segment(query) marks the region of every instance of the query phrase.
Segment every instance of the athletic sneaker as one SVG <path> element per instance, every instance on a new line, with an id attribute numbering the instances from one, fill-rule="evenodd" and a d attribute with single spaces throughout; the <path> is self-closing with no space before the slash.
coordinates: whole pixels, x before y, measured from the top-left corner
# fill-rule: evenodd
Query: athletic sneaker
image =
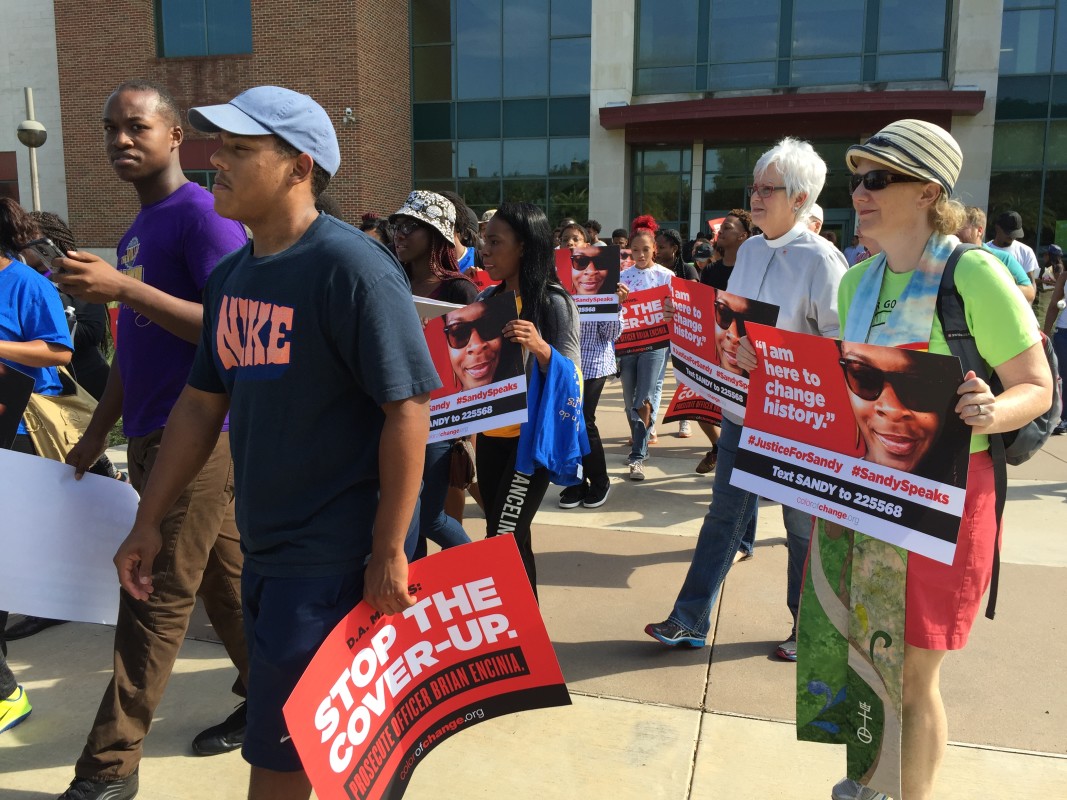
<path id="1" fill-rule="evenodd" d="M 845 778 L 840 781 L 832 788 L 831 795 L 831 800 L 889 800 L 888 795 L 875 791 L 863 786 L 855 781 Z"/>
<path id="2" fill-rule="evenodd" d="M 781 659 L 794 662 L 797 661 L 797 636 L 794 630 L 789 638 L 778 646 L 774 654 Z"/>
<path id="3" fill-rule="evenodd" d="M 129 777 L 107 782 L 76 778 L 64 793 L 57 800 L 133 800 L 138 792 L 138 774 L 136 770 Z"/>
<path id="4" fill-rule="evenodd" d="M 690 438 L 692 434 L 690 422 L 687 420 L 682 420 L 679 424 L 679 438 Z"/>
<path id="5" fill-rule="evenodd" d="M 1067 422 L 1060 422 L 1053 430 L 1051 435 L 1057 436 L 1067 433 Z"/>
<path id="6" fill-rule="evenodd" d="M 583 500 L 587 494 L 587 490 L 584 484 L 567 487 L 560 493 L 558 504 L 560 508 L 567 509 L 575 508 L 582 504 Z"/>
<path id="7" fill-rule="evenodd" d="M 9 697 L 0 701 L 0 733 L 9 730 L 22 722 L 30 715 L 32 708 L 24 689 L 21 685 Z"/>
<path id="8" fill-rule="evenodd" d="M 693 648 L 703 648 L 706 644 L 705 638 L 695 636 L 681 626 L 669 620 L 658 623 L 650 623 L 644 628 L 644 632 L 665 645 L 674 646 L 684 645 Z"/>
<path id="9" fill-rule="evenodd" d="M 604 504 L 610 492 L 610 484 L 607 484 L 602 488 L 591 487 L 582 501 L 582 506 L 586 508 L 598 508 Z"/>
<path id="10" fill-rule="evenodd" d="M 629 476 L 632 481 L 644 481 L 645 476 L 642 463 L 639 461 L 629 463 Z"/>
<path id="11" fill-rule="evenodd" d="M 701 474 L 706 474 L 712 472 L 715 468 L 717 461 L 717 446 L 711 450 L 706 452 L 705 456 L 698 464 L 695 469 L 696 473 Z"/>

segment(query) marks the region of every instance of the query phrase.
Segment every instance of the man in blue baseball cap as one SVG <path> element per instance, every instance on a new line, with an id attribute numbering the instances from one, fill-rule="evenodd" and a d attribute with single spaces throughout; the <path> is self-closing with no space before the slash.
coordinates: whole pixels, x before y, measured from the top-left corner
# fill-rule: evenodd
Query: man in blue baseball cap
<path id="1" fill-rule="evenodd" d="M 345 223 L 315 210 L 315 200 L 341 165 L 338 145 L 330 117 L 313 99 L 282 87 L 251 88 L 226 104 L 192 109 L 188 116 L 196 129 L 219 134 L 220 146 L 211 161 L 218 170 L 213 190 L 216 212 L 248 226 L 253 241 L 221 261 L 205 289 L 203 334 L 188 382 L 167 424 L 152 483 L 144 493 L 133 529 L 115 558 L 123 588 L 135 598 L 146 599 L 153 590 L 152 559 L 160 544 L 158 525 L 162 511 L 209 451 L 228 410 L 234 460 L 238 526 L 245 555 L 242 588 L 250 663 L 244 757 L 251 763 L 250 799 L 309 798 L 311 788 L 285 724 L 281 708 L 324 638 L 362 598 L 384 614 L 399 613 L 416 602 L 408 590 L 405 540 L 414 523 L 429 425 L 428 392 L 440 386 L 400 264 L 383 246 Z M 309 455 L 293 469 L 295 453 Z"/>

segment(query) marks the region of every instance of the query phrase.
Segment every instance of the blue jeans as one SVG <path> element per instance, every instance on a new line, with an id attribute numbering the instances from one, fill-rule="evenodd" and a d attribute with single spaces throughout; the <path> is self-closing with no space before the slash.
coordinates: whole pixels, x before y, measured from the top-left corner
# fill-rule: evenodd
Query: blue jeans
<path id="1" fill-rule="evenodd" d="M 423 485 L 420 497 L 420 507 L 418 537 L 414 555 L 415 560 L 427 554 L 427 539 L 437 544 L 443 549 L 471 542 L 460 523 L 445 513 L 444 507 L 449 485 L 452 441 L 443 441 L 426 445 Z"/>
<path id="2" fill-rule="evenodd" d="M 1057 356 L 1059 375 L 1064 386 L 1067 386 L 1067 328 L 1055 328 L 1052 341 L 1054 351 Z M 1062 410 L 1060 419 L 1061 423 L 1067 423 L 1067 402 L 1065 402 Z"/>
<path id="3" fill-rule="evenodd" d="M 652 402 L 652 418 L 653 424 L 658 417 L 662 401 L 663 383 L 665 378 L 666 368 L 670 360 L 669 349 L 668 349 L 661 368 L 659 379 L 656 385 L 656 390 Z"/>
<path id="4" fill-rule="evenodd" d="M 753 540 L 758 510 L 758 496 L 730 485 L 730 480 L 736 458 L 742 427 L 724 418 L 718 443 L 718 458 L 714 479 L 712 500 L 699 533 L 690 567 L 669 619 L 699 638 L 705 638 L 710 628 L 710 615 L 719 595 L 723 582 L 744 539 Z"/>
<path id="5" fill-rule="evenodd" d="M 804 511 L 782 505 L 782 511 L 786 534 L 788 554 L 787 605 L 793 617 L 793 626 L 795 630 L 802 589 L 804 571 L 812 533 L 813 517 Z"/>
<path id="6" fill-rule="evenodd" d="M 649 431 L 655 421 L 657 393 L 662 392 L 662 383 L 666 359 L 669 351 L 664 348 L 633 354 L 622 355 L 619 359 L 624 401 L 633 441 L 629 461 L 640 462 L 647 458 Z M 651 407 L 650 425 L 646 427 L 641 420 L 638 412 L 647 401 Z"/>

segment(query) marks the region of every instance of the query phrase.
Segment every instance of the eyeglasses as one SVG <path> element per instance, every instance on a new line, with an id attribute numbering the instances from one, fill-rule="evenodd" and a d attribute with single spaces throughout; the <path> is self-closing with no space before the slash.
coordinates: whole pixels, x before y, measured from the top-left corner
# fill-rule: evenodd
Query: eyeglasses
<path id="1" fill-rule="evenodd" d="M 726 330 L 736 323 L 739 338 L 745 335 L 744 319 L 741 313 L 736 311 L 724 302 L 715 302 L 714 306 L 715 320 L 716 324 L 720 329 Z"/>
<path id="2" fill-rule="evenodd" d="M 397 223 L 393 227 L 394 234 L 399 234 L 405 236 L 409 236 L 417 230 L 425 226 L 420 221 L 413 219 L 409 219 Z"/>
<path id="3" fill-rule="evenodd" d="M 863 174 L 854 173 L 849 178 L 850 195 L 854 193 L 861 183 L 867 191 L 879 191 L 883 190 L 892 183 L 915 182 L 924 182 L 922 179 L 885 170 L 873 170 Z"/>
<path id="4" fill-rule="evenodd" d="M 759 185 L 752 184 L 746 187 L 747 192 L 750 196 L 755 194 L 764 199 L 770 198 L 774 192 L 787 190 L 785 186 Z"/>
<path id="5" fill-rule="evenodd" d="M 933 412 L 941 410 L 943 399 L 927 380 L 913 372 L 888 372 L 861 361 L 842 357 L 838 362 L 843 369 L 847 386 L 851 392 L 865 401 L 872 402 L 881 396 L 887 383 L 891 386 L 898 399 L 906 408 L 916 412 Z"/>
<path id="6" fill-rule="evenodd" d="M 484 316 L 473 320 L 452 323 L 444 327 L 444 331 L 448 345 L 454 349 L 461 349 L 467 346 L 474 331 L 478 334 L 479 339 L 484 342 L 502 337 L 502 332 L 499 323 L 488 317 Z"/>
<path id="7" fill-rule="evenodd" d="M 597 257 L 584 254 L 573 254 L 571 258 L 572 267 L 577 270 L 585 270 L 591 265 L 598 269 L 607 269 L 607 267 L 601 267 L 597 265 Z"/>

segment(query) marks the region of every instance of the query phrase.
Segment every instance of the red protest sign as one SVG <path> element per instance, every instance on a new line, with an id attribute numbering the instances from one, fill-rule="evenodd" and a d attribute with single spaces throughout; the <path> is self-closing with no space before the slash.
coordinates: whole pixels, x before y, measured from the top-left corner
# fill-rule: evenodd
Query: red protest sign
<path id="1" fill-rule="evenodd" d="M 779 310 L 777 306 L 749 299 L 702 284 L 675 278 L 671 282 L 674 311 L 671 338 L 671 352 L 676 378 L 711 402 L 740 417 L 744 417 L 750 376 L 738 365 L 737 352 L 748 323 L 776 324 Z"/>
<path id="2" fill-rule="evenodd" d="M 500 281 L 493 281 L 490 277 L 487 270 L 475 267 L 472 267 L 464 273 L 477 285 L 479 292 L 491 286 L 497 285 Z"/>
<path id="3" fill-rule="evenodd" d="M 570 698 L 512 536 L 500 536 L 449 549 L 411 564 L 410 577 L 418 603 L 403 613 L 383 618 L 362 601 L 326 638 L 283 709 L 288 729 L 319 800 L 395 800 L 403 796 L 414 769 L 436 745 L 463 728 L 496 716 L 529 709 L 570 704 Z"/>
<path id="4" fill-rule="evenodd" d="M 952 563 L 964 503 L 970 432 L 954 410 L 963 373 L 956 357 L 905 349 L 834 340 L 750 324 L 748 334 L 759 356 L 758 372 L 752 373 L 745 422 L 731 484 L 945 563 Z"/>
<path id="5" fill-rule="evenodd" d="M 679 383 L 663 419 L 665 423 L 684 420 L 695 420 L 719 425 L 722 420 L 721 408 L 702 397 L 683 383 Z"/>
<path id="6" fill-rule="evenodd" d="M 502 336 L 504 325 L 518 317 L 515 292 L 504 292 L 488 299 L 450 310 L 426 323 L 424 330 L 428 347 L 443 386 L 431 392 L 430 405 L 431 416 L 429 442 L 442 441 L 527 421 L 527 389 L 521 346 Z"/>
<path id="7" fill-rule="evenodd" d="M 615 344 L 616 355 L 629 354 L 668 347 L 670 338 L 670 328 L 665 320 L 663 310 L 664 302 L 671 294 L 670 285 L 666 285 L 629 293 L 622 306 L 622 332 Z"/>
<path id="8" fill-rule="evenodd" d="M 557 274 L 563 287 L 571 294 L 577 306 L 581 321 L 614 321 L 618 319 L 619 301 L 616 291 L 619 281 L 621 256 L 619 247 L 614 244 L 600 247 L 588 246 L 570 249 L 561 248 L 554 251 Z"/>

